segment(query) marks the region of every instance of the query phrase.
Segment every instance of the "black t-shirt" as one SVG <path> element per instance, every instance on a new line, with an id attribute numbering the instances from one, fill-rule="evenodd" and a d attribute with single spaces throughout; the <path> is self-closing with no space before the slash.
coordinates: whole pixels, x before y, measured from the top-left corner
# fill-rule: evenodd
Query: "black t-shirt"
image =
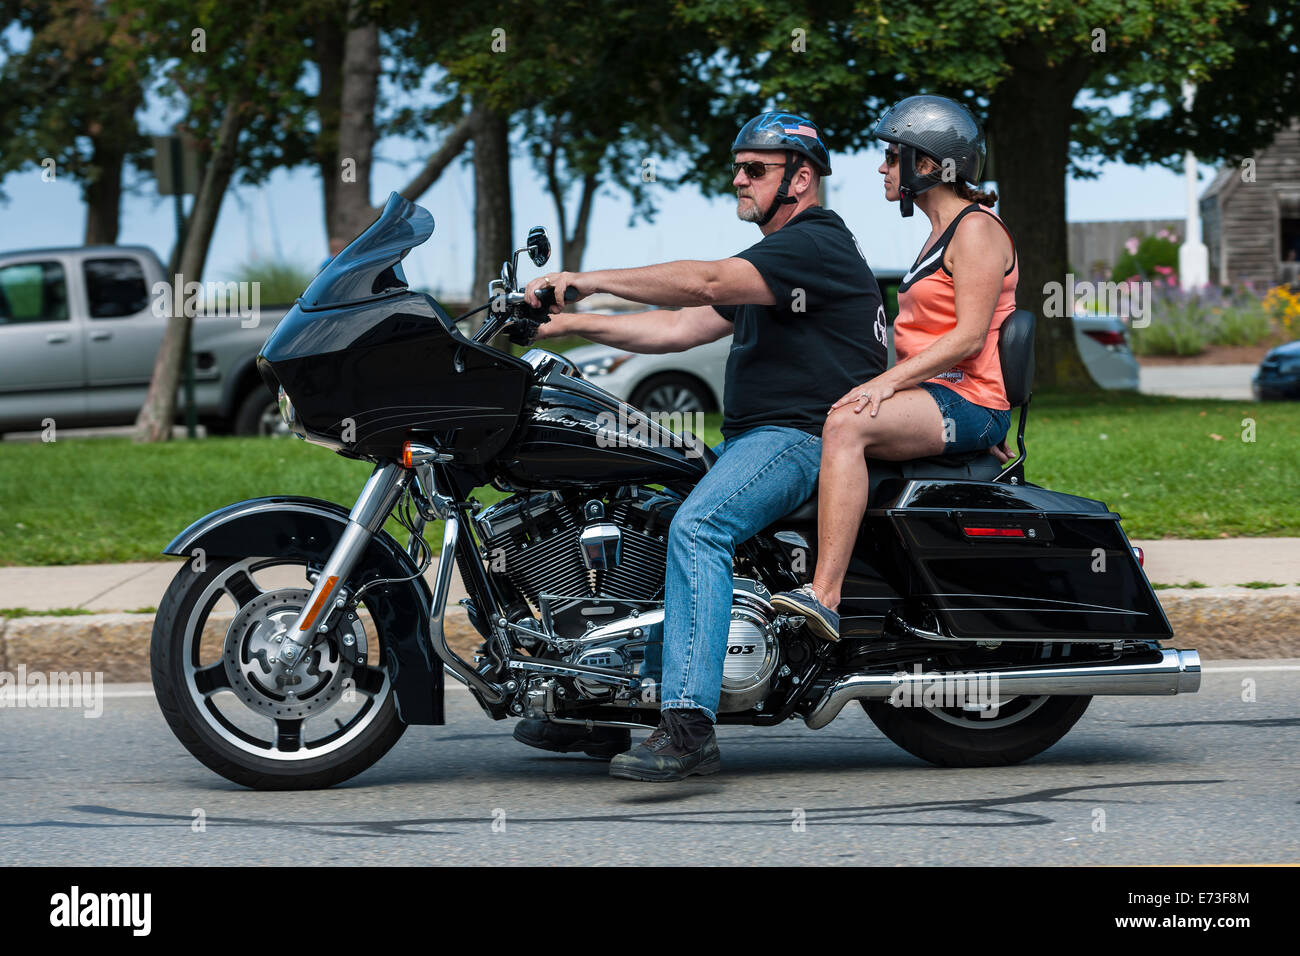
<path id="1" fill-rule="evenodd" d="M 852 233 L 836 213 L 818 206 L 806 210 L 738 256 L 754 265 L 772 292 L 776 305 L 715 305 L 716 312 L 736 325 L 725 378 L 723 434 L 726 439 L 763 424 L 792 427 L 820 436 L 829 406 L 852 388 L 884 372 L 887 362 L 884 309 L 878 285 Z"/>

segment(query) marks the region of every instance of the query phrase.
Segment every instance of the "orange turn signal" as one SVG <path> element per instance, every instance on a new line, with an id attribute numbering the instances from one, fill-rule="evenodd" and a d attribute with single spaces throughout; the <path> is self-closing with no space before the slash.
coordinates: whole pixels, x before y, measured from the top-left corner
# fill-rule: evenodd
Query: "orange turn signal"
<path id="1" fill-rule="evenodd" d="M 307 618 L 300 627 L 300 631 L 310 630 L 319 614 L 322 607 L 330 597 L 338 580 L 338 576 L 330 576 L 326 581 L 325 585 L 316 601 L 312 606 Z"/>

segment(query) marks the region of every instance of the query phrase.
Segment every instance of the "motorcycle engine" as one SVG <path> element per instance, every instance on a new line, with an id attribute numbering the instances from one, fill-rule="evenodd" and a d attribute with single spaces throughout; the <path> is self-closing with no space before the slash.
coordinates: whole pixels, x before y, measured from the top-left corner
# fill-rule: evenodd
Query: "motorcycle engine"
<path id="1" fill-rule="evenodd" d="M 542 627 L 570 646 L 562 659 L 569 663 L 620 671 L 659 684 L 661 674 L 664 590 L 668 529 L 679 500 L 645 488 L 628 488 L 607 499 L 553 492 L 515 496 L 485 510 L 476 520 L 490 573 L 500 576 L 542 616 Z M 756 581 L 736 578 L 718 712 L 747 711 L 766 697 L 780 662 L 780 646 L 766 590 Z M 655 699 L 580 676 L 572 681 L 581 698 L 631 706 L 658 706 Z"/>
<path id="2" fill-rule="evenodd" d="M 668 527 L 680 501 L 649 489 L 628 488 L 607 499 L 590 495 L 549 492 L 511 497 L 483 511 L 476 520 L 490 573 L 501 577 L 538 612 L 556 635 L 572 638 L 638 608 L 652 608 L 661 600 L 664 588 Z"/>

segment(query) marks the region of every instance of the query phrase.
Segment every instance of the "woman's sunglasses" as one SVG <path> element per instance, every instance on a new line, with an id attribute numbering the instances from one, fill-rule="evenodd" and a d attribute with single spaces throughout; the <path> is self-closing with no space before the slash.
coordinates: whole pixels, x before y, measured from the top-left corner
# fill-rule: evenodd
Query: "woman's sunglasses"
<path id="1" fill-rule="evenodd" d="M 885 163 L 888 167 L 892 167 L 898 164 L 900 156 L 899 155 L 899 151 L 895 149 L 885 149 L 884 158 Z"/>
<path id="2" fill-rule="evenodd" d="M 743 170 L 748 178 L 752 180 L 757 180 L 762 178 L 766 173 L 766 168 L 775 166 L 782 167 L 786 166 L 786 163 L 766 163 L 759 161 L 748 161 L 750 162 L 732 163 L 733 176 L 733 180 L 738 171 Z"/>

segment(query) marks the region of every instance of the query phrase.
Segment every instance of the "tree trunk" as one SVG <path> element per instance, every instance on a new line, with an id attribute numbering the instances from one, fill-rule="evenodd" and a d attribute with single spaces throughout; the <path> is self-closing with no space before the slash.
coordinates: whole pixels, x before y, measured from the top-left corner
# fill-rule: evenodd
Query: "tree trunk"
<path id="1" fill-rule="evenodd" d="M 222 201 L 234 171 L 242 119 L 239 109 L 239 97 L 233 97 L 225 110 L 213 152 L 207 165 L 193 209 L 188 219 L 186 236 L 179 269 L 181 283 L 200 282 Z M 156 442 L 170 439 L 176 412 L 176 397 L 185 355 L 190 349 L 192 317 L 183 312 L 169 317 L 155 363 L 147 396 L 136 420 L 134 438 L 138 442 Z M 169 284 L 177 281 L 175 276 L 166 276 Z M 184 301 L 183 284 L 180 297 Z"/>
<path id="2" fill-rule="evenodd" d="M 120 221 L 121 181 L 124 162 L 124 152 L 121 147 L 104 140 L 95 140 L 94 145 L 94 164 L 98 171 L 95 180 L 86 183 L 83 191 L 87 212 L 84 240 L 85 245 L 111 245 L 117 243 Z"/>
<path id="3" fill-rule="evenodd" d="M 485 302 L 489 295 L 489 282 L 499 276 L 501 263 L 509 258 L 512 251 L 512 226 L 508 132 L 507 118 L 491 110 L 481 109 L 475 126 L 473 154 L 475 190 L 475 263 L 471 300 L 477 304 Z"/>
<path id="4" fill-rule="evenodd" d="M 588 229 L 596 191 L 599 185 L 598 174 L 590 173 L 583 177 L 581 197 L 572 235 L 563 238 L 562 268 L 567 271 L 581 271 L 583 260 L 588 239 Z"/>
<path id="5" fill-rule="evenodd" d="M 1014 236 L 1018 252 L 1019 278 L 1016 296 L 1017 306 L 1033 311 L 1037 317 L 1035 337 L 1035 388 L 1039 391 L 1054 389 L 1096 389 L 1074 343 L 1071 308 L 1061 317 L 1044 316 L 1044 302 L 1052 283 L 1064 284 L 1069 269 L 1066 218 L 1066 177 L 1073 102 L 1088 73 L 1088 65 L 1080 60 L 1048 67 L 1038 52 L 1031 50 L 1008 56 L 1014 70 L 997 86 L 991 98 L 989 134 L 997 153 L 997 184 L 1000 197 L 999 212 Z"/>
<path id="6" fill-rule="evenodd" d="M 351 241 L 372 223 L 378 213 L 371 201 L 371 171 L 375 138 L 374 114 L 380 70 L 378 28 L 375 23 L 362 21 L 360 0 L 352 0 L 349 9 L 349 25 L 343 46 L 341 101 L 338 130 L 338 146 L 334 211 L 328 227 L 332 252 Z"/>
<path id="7" fill-rule="evenodd" d="M 346 32 L 345 5 L 340 5 L 340 11 L 327 12 L 315 26 L 314 33 L 315 58 L 319 74 L 319 87 L 316 103 L 319 131 L 315 147 L 316 159 L 322 182 L 326 236 L 332 236 L 331 225 L 337 218 L 337 192 L 341 179 L 339 160 L 339 131 L 341 98 L 343 85 L 342 74 L 343 51 Z"/>

